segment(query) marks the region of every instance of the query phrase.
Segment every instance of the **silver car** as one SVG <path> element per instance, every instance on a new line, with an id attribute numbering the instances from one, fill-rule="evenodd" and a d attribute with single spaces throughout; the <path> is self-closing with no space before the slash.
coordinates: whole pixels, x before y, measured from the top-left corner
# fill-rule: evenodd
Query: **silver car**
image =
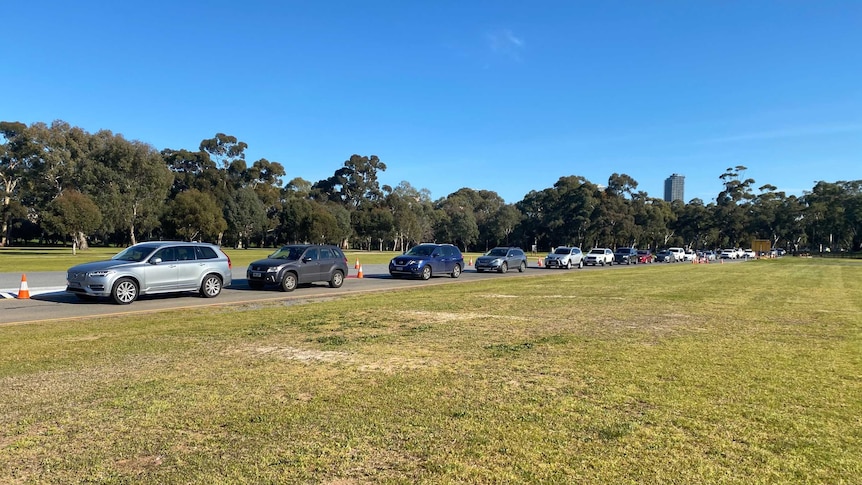
<path id="1" fill-rule="evenodd" d="M 202 243 L 157 241 L 141 243 L 128 247 L 109 260 L 86 263 L 70 268 L 67 273 L 67 291 L 84 300 L 93 300 L 99 297 L 109 297 L 119 304 L 130 304 L 141 295 L 178 292 L 197 291 L 204 297 L 211 298 L 219 295 L 223 287 L 231 284 L 231 260 L 218 246 Z"/>

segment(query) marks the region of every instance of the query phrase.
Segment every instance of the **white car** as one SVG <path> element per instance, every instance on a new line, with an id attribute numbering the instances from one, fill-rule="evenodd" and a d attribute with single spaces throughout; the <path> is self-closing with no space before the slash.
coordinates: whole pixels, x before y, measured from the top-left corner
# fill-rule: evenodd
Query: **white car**
<path id="1" fill-rule="evenodd" d="M 674 261 L 677 262 L 685 261 L 686 259 L 685 252 L 684 248 L 678 247 L 671 247 L 667 250 L 674 255 Z"/>
<path id="2" fill-rule="evenodd" d="M 723 249 L 720 253 L 719 258 L 722 259 L 737 259 L 737 253 L 735 249 Z"/>
<path id="3" fill-rule="evenodd" d="M 754 250 L 752 249 L 745 249 L 743 252 L 743 258 L 748 259 L 756 259 L 756 254 Z"/>
<path id="4" fill-rule="evenodd" d="M 585 265 L 599 265 L 604 266 L 606 265 L 611 266 L 614 262 L 614 252 L 608 248 L 594 248 L 585 256 Z"/>
<path id="5" fill-rule="evenodd" d="M 697 259 L 697 255 L 694 250 L 688 249 L 684 251 L 684 261 L 694 261 Z"/>

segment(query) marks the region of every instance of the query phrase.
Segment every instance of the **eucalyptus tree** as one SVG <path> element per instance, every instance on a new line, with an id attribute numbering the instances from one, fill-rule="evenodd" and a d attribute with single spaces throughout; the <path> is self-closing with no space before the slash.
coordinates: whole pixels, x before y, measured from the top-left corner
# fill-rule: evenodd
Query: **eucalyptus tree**
<path id="1" fill-rule="evenodd" d="M 225 230 L 228 225 L 223 216 L 222 208 L 218 205 L 212 194 L 193 189 L 189 189 L 178 194 L 169 204 L 166 218 L 173 227 L 176 233 L 188 241 L 201 240 L 215 241 Z"/>
<path id="2" fill-rule="evenodd" d="M 228 232 L 233 235 L 232 244 L 237 248 L 248 247 L 250 240 L 254 237 L 262 239 L 264 233 L 269 227 L 269 222 L 267 218 L 267 209 L 252 187 L 242 187 L 236 191 L 235 196 L 227 201 L 224 211 Z"/>
<path id="3" fill-rule="evenodd" d="M 439 200 L 434 204 L 438 214 L 434 227 L 434 235 L 437 241 L 452 243 L 460 247 L 465 251 L 478 240 L 479 232 L 473 208 L 472 194 L 462 191 L 451 194 L 445 198 Z"/>
<path id="4" fill-rule="evenodd" d="M 42 213 L 42 220 L 46 228 L 62 235 L 71 237 L 74 248 L 84 250 L 88 249 L 87 235 L 98 229 L 101 224 L 102 214 L 100 209 L 92 198 L 73 189 L 69 189 L 63 192 L 51 201 Z"/>
<path id="5" fill-rule="evenodd" d="M 392 213 L 393 225 L 393 250 L 406 251 L 408 244 L 417 243 L 430 239 L 433 234 L 430 214 L 433 210 L 429 191 L 425 189 L 416 189 L 408 181 L 403 181 L 393 189 L 385 190 L 385 204 Z"/>
<path id="6" fill-rule="evenodd" d="M 803 233 L 801 223 L 803 211 L 803 206 L 795 196 L 788 197 L 784 192 L 778 191 L 775 185 L 766 184 L 758 188 L 760 192 L 754 199 L 751 206 L 750 232 L 760 239 L 769 239 L 773 247 L 784 245 L 794 242 L 798 242 Z"/>
<path id="7" fill-rule="evenodd" d="M 376 155 L 364 156 L 354 154 L 329 178 L 316 182 L 313 187 L 313 191 L 317 198 L 321 198 L 340 203 L 352 211 L 367 203 L 376 203 L 383 198 L 383 193 L 379 184 L 377 174 L 386 170 L 386 165 Z"/>
<path id="8" fill-rule="evenodd" d="M 712 213 L 708 207 L 704 205 L 702 199 L 694 198 L 686 204 L 671 204 L 677 213 L 677 219 L 674 226 L 681 239 L 683 247 L 698 248 L 715 248 L 717 244 L 717 234 L 712 218 Z"/>
<path id="9" fill-rule="evenodd" d="M 805 192 L 803 197 L 806 207 L 803 214 L 809 244 L 817 245 L 813 249 L 827 248 L 831 250 L 850 249 L 857 245 L 859 230 L 859 198 L 861 181 L 846 182 L 842 181 L 831 183 L 821 181 L 816 183 L 811 192 Z"/>
<path id="10" fill-rule="evenodd" d="M 33 138 L 30 130 L 24 123 L 2 121 L 0 125 L 0 246 L 8 246 L 12 218 L 25 217 L 26 211 L 23 202 L 25 180 L 31 173 L 31 166 L 39 160 L 40 148 Z"/>
<path id="11" fill-rule="evenodd" d="M 724 247 L 738 247 L 747 242 L 750 236 L 746 231 L 750 215 L 749 210 L 750 201 L 754 199 L 751 187 L 755 181 L 751 178 L 743 178 L 746 167 L 739 165 L 735 167 L 727 168 L 724 174 L 719 177 L 723 184 L 723 189 L 716 198 L 715 224 L 719 229 L 719 244 Z"/>
<path id="12" fill-rule="evenodd" d="M 104 226 L 107 232 L 125 231 L 127 240 L 133 244 L 137 242 L 137 233 L 145 233 L 158 227 L 166 199 L 173 181 L 173 175 L 165 164 L 161 154 L 151 146 L 139 141 L 130 141 L 107 130 L 102 130 L 93 135 L 91 148 L 88 157 L 93 163 L 88 165 L 91 169 L 86 182 L 81 184 L 82 191 L 90 195 L 102 209 Z"/>

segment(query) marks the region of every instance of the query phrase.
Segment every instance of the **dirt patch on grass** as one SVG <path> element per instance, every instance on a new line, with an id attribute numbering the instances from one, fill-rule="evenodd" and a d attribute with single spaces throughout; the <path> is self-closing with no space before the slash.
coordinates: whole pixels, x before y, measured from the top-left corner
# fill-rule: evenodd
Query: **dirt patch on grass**
<path id="1" fill-rule="evenodd" d="M 122 473 L 133 475 L 138 475 L 158 467 L 163 463 L 164 459 L 161 455 L 150 455 L 121 460 L 116 462 L 115 465 L 116 469 Z"/>
<path id="2" fill-rule="evenodd" d="M 293 347 L 281 347 L 273 346 L 259 347 L 261 346 L 248 349 L 251 354 L 279 356 L 290 360 L 294 360 L 304 362 L 325 362 L 329 363 L 344 362 L 353 362 L 353 357 L 345 352 L 308 349 L 301 349 Z"/>

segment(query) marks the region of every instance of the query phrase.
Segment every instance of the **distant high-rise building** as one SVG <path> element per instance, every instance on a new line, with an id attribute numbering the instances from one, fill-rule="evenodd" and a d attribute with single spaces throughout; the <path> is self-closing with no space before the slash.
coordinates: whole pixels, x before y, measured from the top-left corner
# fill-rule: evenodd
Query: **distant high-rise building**
<path id="1" fill-rule="evenodd" d="M 684 176 L 674 173 L 664 181 L 664 200 L 670 202 L 674 200 L 679 200 L 684 202 Z"/>

